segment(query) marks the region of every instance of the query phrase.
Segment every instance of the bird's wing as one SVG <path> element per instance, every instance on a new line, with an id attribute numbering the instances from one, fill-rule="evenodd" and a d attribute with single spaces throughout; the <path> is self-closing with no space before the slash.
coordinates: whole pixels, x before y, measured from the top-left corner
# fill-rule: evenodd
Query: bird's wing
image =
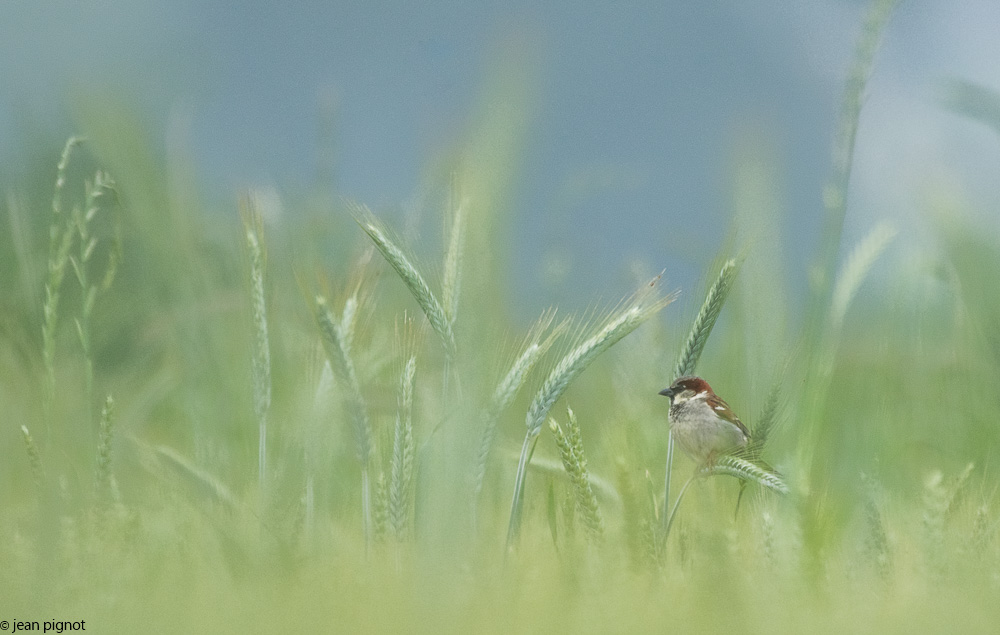
<path id="1" fill-rule="evenodd" d="M 723 399 L 717 395 L 712 395 L 707 398 L 707 403 L 716 413 L 720 417 L 736 426 L 741 430 L 748 440 L 750 439 L 750 433 L 748 429 Z"/>

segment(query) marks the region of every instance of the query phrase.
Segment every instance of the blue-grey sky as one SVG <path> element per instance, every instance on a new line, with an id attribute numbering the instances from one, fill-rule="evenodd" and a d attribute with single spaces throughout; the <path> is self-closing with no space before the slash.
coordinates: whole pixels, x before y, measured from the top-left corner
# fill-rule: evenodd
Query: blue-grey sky
<path id="1" fill-rule="evenodd" d="M 196 169 L 216 196 L 232 196 L 247 184 L 291 188 L 311 183 L 317 170 L 319 113 L 336 103 L 336 188 L 377 208 L 404 207 L 416 199 L 429 163 L 462 139 L 497 56 L 505 47 L 520 46 L 532 81 L 526 139 L 519 152 L 518 176 L 508 202 L 519 300 L 533 308 L 554 301 L 585 305 L 596 297 L 613 298 L 628 292 L 630 264 L 638 260 L 654 271 L 665 268 L 673 286 L 692 287 L 723 241 L 732 213 L 733 168 L 737 155 L 771 162 L 777 176 L 775 201 L 788 217 L 783 229 L 794 248 L 788 256 L 793 285 L 804 283 L 803 263 L 818 239 L 821 194 L 843 82 L 867 4 L 857 0 L 739 0 L 618 2 L 413 2 L 110 0 L 89 2 L 6 0 L 0 10 L 0 161 L 17 161 L 19 126 L 65 126 L 66 102 L 80 86 L 118 91 L 145 111 L 154 136 L 165 137 L 178 120 L 186 127 Z M 1000 147 L 990 130 L 946 112 L 937 104 L 942 80 L 957 76 L 1000 91 L 1000 3 L 990 0 L 946 2 L 902 1 L 891 22 L 872 77 L 859 134 L 846 241 L 857 239 L 881 217 L 905 229 L 919 225 L 920 201 L 929 182 L 960 188 L 980 206 L 996 205 Z"/>

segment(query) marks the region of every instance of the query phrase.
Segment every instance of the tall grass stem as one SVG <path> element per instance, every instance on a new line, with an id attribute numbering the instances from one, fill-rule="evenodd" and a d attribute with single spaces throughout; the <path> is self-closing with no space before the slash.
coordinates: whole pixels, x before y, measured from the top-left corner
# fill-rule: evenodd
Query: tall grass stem
<path id="1" fill-rule="evenodd" d="M 72 150 L 83 141 L 83 137 L 73 136 L 68 139 L 61 154 L 57 167 L 57 173 L 52 203 L 52 216 L 50 224 L 47 274 L 43 310 L 42 340 L 43 362 L 46 375 L 45 393 L 43 401 L 47 430 L 50 430 L 52 409 L 55 395 L 55 349 L 59 312 L 60 292 L 74 236 L 73 219 L 64 213 L 62 206 L 62 200 L 66 184 L 67 170 Z"/>
<path id="2" fill-rule="evenodd" d="M 108 395 L 102 408 L 99 432 L 99 438 L 96 469 L 95 486 L 98 500 L 104 502 L 110 501 L 114 496 L 112 461 L 112 449 L 114 438 L 114 401 L 111 395 Z"/>
<path id="3" fill-rule="evenodd" d="M 452 215 L 448 247 L 445 258 L 442 285 L 442 300 L 445 317 L 450 324 L 454 325 L 457 319 L 464 247 L 465 221 L 467 202 L 460 199 L 460 194 L 457 190 L 457 185 L 453 185 L 451 197 Z"/>
<path id="4" fill-rule="evenodd" d="M 366 406 L 362 393 L 348 343 L 354 338 L 341 328 L 342 321 L 335 320 L 324 297 L 318 295 L 315 299 L 315 311 L 323 345 L 332 369 L 340 384 L 354 433 L 356 452 L 361 468 L 362 490 L 362 518 L 366 545 L 370 545 L 372 535 L 370 467 L 373 448 L 373 436 Z"/>
<path id="5" fill-rule="evenodd" d="M 253 400 L 255 416 L 258 424 L 258 483 L 260 495 L 264 497 L 267 487 L 267 425 L 272 393 L 270 349 L 265 291 L 266 259 L 266 245 L 263 229 L 263 220 L 255 198 L 251 193 L 240 200 L 240 211 L 244 232 L 245 246 L 249 259 L 249 285 L 253 323 L 252 366 Z"/>
<path id="6" fill-rule="evenodd" d="M 710 289 L 694 322 L 676 363 L 672 380 L 693 373 L 735 280 L 739 268 L 736 260 L 730 259 L 724 263 L 715 281 Z M 665 473 L 663 510 L 669 509 L 672 468 L 674 453 L 674 443 L 672 432 L 668 431 L 667 454 Z M 661 541 L 665 540 L 669 529 L 670 517 L 664 513 L 661 517 Z"/>
<path id="7" fill-rule="evenodd" d="M 45 474 L 39 450 L 27 426 L 23 425 L 21 427 L 22 437 L 28 457 L 33 479 L 36 485 L 40 490 L 43 485 Z"/>
<path id="8" fill-rule="evenodd" d="M 408 522 L 414 459 L 414 444 L 412 424 L 414 380 L 416 365 L 416 356 L 411 356 L 407 361 L 401 376 L 391 469 L 391 478 L 389 494 L 389 515 L 393 531 L 397 540 L 404 539 Z"/>
<path id="9" fill-rule="evenodd" d="M 825 215 L 823 237 L 824 242 L 814 274 L 815 304 L 826 301 L 839 251 L 846 212 L 847 195 L 852 171 L 854 150 L 866 88 L 874 66 L 874 59 L 887 23 L 898 0 L 873 0 L 869 8 L 860 38 L 857 43 L 852 64 L 845 87 L 837 129 L 833 144 L 832 167 L 830 178 L 823 192 Z M 821 315 L 820 304 L 814 308 Z"/>

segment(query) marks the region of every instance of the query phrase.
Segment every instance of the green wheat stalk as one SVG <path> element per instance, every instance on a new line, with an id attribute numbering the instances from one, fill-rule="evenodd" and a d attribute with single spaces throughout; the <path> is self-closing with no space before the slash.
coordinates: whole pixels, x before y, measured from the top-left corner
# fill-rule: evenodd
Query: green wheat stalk
<path id="1" fill-rule="evenodd" d="M 353 335 L 342 327 L 353 324 L 353 320 L 349 322 L 335 320 L 324 297 L 317 295 L 315 299 L 315 312 L 323 346 L 331 366 L 345 393 L 345 401 L 353 426 L 357 457 L 361 466 L 362 482 L 362 510 L 363 526 L 366 544 L 370 544 L 372 533 L 371 520 L 370 466 L 373 444 L 371 427 L 349 346 Z"/>
<path id="2" fill-rule="evenodd" d="M 561 459 L 550 459 L 543 457 L 534 457 L 531 461 L 529 468 L 533 473 L 543 474 L 553 479 L 569 480 L 569 476 L 566 472 Z M 613 483 L 590 472 L 589 480 L 592 487 L 599 500 L 608 501 L 617 506 L 622 504 L 621 496 Z M 518 456 L 511 450 L 507 455 L 512 459 Z"/>
<path id="3" fill-rule="evenodd" d="M 925 477 L 923 493 L 923 510 L 921 522 L 926 546 L 926 555 L 933 570 L 939 573 L 945 567 L 944 546 L 944 528 L 949 516 L 954 510 L 955 504 L 966 485 L 975 466 L 971 461 L 958 474 L 946 479 L 940 470 L 935 470 Z"/>
<path id="4" fill-rule="evenodd" d="M 765 403 L 750 432 L 750 439 L 746 446 L 734 452 L 733 455 L 755 464 L 772 473 L 777 473 L 774 469 L 762 462 L 763 451 L 777 422 L 779 406 L 780 383 L 775 383 L 765 399 Z M 740 479 L 740 487 L 737 499 L 736 508 L 737 514 L 747 485 L 749 481 L 745 479 Z"/>
<path id="5" fill-rule="evenodd" d="M 724 263 L 703 304 L 694 322 L 676 363 L 672 381 L 683 376 L 693 374 L 705 346 L 735 280 L 738 270 L 737 260 L 731 259 Z M 663 510 L 669 509 L 672 466 L 674 453 L 674 443 L 672 435 L 668 427 L 667 459 L 666 461 Z M 670 517 L 666 514 L 661 514 L 661 541 L 666 539 L 669 529 Z"/>
<path id="6" fill-rule="evenodd" d="M 107 290 L 113 282 L 117 270 L 120 246 L 116 241 L 109 254 L 104 274 L 100 283 L 92 282 L 90 275 L 90 264 L 99 241 L 91 232 L 91 226 L 100 209 L 100 197 L 107 192 L 114 193 L 115 183 L 104 171 L 98 171 L 93 181 L 85 184 L 85 206 L 82 210 L 78 207 L 74 208 L 72 215 L 78 238 L 79 252 L 74 256 L 68 256 L 81 290 L 82 302 L 80 316 L 74 320 L 84 360 L 85 385 L 88 405 L 93 401 L 93 360 L 91 348 L 91 318 L 98 294 Z"/>
<path id="7" fill-rule="evenodd" d="M 730 475 L 742 480 L 751 481 L 781 494 L 787 494 L 789 490 L 787 485 L 779 474 L 768 470 L 746 459 L 732 455 L 724 455 L 717 458 L 712 465 L 701 467 L 697 474 L 701 477 L 717 475 Z"/>
<path id="8" fill-rule="evenodd" d="M 390 528 L 391 522 L 389 508 L 390 503 L 389 494 L 389 486 L 384 471 L 380 470 L 375 480 L 375 489 L 372 504 L 373 528 L 372 526 L 373 539 L 381 543 L 385 538 Z"/>
<path id="9" fill-rule="evenodd" d="M 642 538 L 643 552 L 648 563 L 658 567 L 663 564 L 663 544 L 660 540 L 661 530 L 660 517 L 666 515 L 667 510 L 661 507 L 661 502 L 654 479 L 648 469 L 645 472 L 646 496 L 648 513 L 642 527 Z"/>
<path id="10" fill-rule="evenodd" d="M 873 265 L 883 253 L 897 232 L 888 224 L 880 223 L 851 251 L 838 274 L 834 285 L 831 305 L 816 364 L 813 388 L 809 391 L 813 398 L 809 406 L 811 415 L 807 416 L 807 425 L 802 438 L 815 438 L 819 414 L 824 411 L 827 400 L 844 319 L 857 292 L 868 276 Z M 815 446 L 810 444 L 803 444 L 803 465 L 811 465 Z"/>
<path id="11" fill-rule="evenodd" d="M 98 207 L 97 199 L 101 191 L 97 184 L 102 181 L 102 172 L 97 172 L 94 184 L 88 181 L 85 185 L 86 193 L 86 212 L 82 212 L 78 206 L 73 208 L 72 217 L 77 228 L 79 253 L 75 256 L 71 255 L 69 260 L 80 286 L 82 301 L 81 314 L 75 321 L 82 352 L 84 356 L 84 366 L 87 403 L 91 403 L 93 384 L 93 369 L 90 345 L 90 315 L 96 299 L 96 288 L 91 286 L 87 268 L 87 263 L 92 255 L 97 243 L 96 238 L 90 235 L 89 223 L 96 214 Z"/>
<path id="12" fill-rule="evenodd" d="M 519 460 L 513 493 L 507 539 L 507 549 L 511 550 L 518 536 L 523 508 L 523 494 L 528 465 L 537 439 L 550 409 L 566 390 L 570 383 L 600 355 L 673 300 L 673 295 L 660 296 L 656 290 L 659 275 L 644 289 L 625 302 L 622 308 L 612 313 L 596 333 L 568 352 L 551 371 L 534 398 L 526 415 L 526 433 Z"/>
<path id="13" fill-rule="evenodd" d="M 836 133 L 833 142 L 831 175 L 823 193 L 825 215 L 823 238 L 812 273 L 812 296 L 808 311 L 804 340 L 808 346 L 804 394 L 809 398 L 801 415 L 804 428 L 799 446 L 799 463 L 803 477 L 798 480 L 801 492 L 816 492 L 823 485 L 814 481 L 812 473 L 821 467 L 815 462 L 816 439 L 826 402 L 833 357 L 834 334 L 830 330 L 835 291 L 834 274 L 841 245 L 857 132 L 866 90 L 880 42 L 897 0 L 872 0 L 857 44 L 845 87 Z M 802 497 L 805 537 L 810 544 L 809 555 L 816 562 L 827 532 L 817 530 L 826 523 L 819 502 L 823 495 Z M 847 308 L 842 303 L 838 313 Z"/>
<path id="14" fill-rule="evenodd" d="M 242 198 L 240 202 L 240 213 L 244 231 L 245 246 L 249 257 L 249 281 L 254 329 L 252 371 L 254 411 L 258 424 L 258 468 L 259 490 L 263 496 L 266 488 L 267 464 L 267 422 L 272 390 L 270 352 L 265 294 L 266 246 L 264 238 L 262 218 L 255 199 L 251 194 Z"/>
<path id="15" fill-rule="evenodd" d="M 62 207 L 62 197 L 66 182 L 66 173 L 72 149 L 84 141 L 82 137 L 73 136 L 67 140 L 57 166 L 57 174 L 52 203 L 52 218 L 49 231 L 48 272 L 45 287 L 45 299 L 43 307 L 42 343 L 43 353 L 43 363 L 46 375 L 45 396 L 44 404 L 47 422 L 50 418 L 55 395 L 55 339 L 58 322 L 58 311 L 60 292 L 74 235 L 72 218 L 65 218 Z"/>
<path id="16" fill-rule="evenodd" d="M 642 562 L 644 531 L 649 524 L 648 519 L 643 513 L 643 500 L 633 474 L 633 467 L 623 454 L 618 454 L 615 458 L 615 485 L 621 500 L 621 524 L 624 535 L 624 542 L 632 567 L 638 566 Z"/>
<path id="17" fill-rule="evenodd" d="M 738 265 L 735 259 L 730 259 L 723 265 L 702 306 L 694 322 L 674 369 L 673 379 L 688 375 L 693 374 L 712 330 L 732 287 L 738 272 Z"/>
<path id="18" fill-rule="evenodd" d="M 761 411 L 751 432 L 751 436 L 748 446 L 748 457 L 752 459 L 759 458 L 761 451 L 766 445 L 777 422 L 780 398 L 780 384 L 776 382 L 769 391 Z"/>
<path id="19" fill-rule="evenodd" d="M 460 199 L 457 190 L 457 186 L 453 185 L 451 198 L 453 211 L 449 242 L 445 258 L 442 285 L 442 307 L 448 322 L 454 325 L 457 318 L 464 246 L 466 201 Z"/>
<path id="20" fill-rule="evenodd" d="M 112 500 L 113 494 L 112 447 L 114 436 L 114 401 L 110 393 L 106 398 L 102 411 L 99 429 L 99 438 L 96 467 L 95 488 L 99 500 L 104 501 Z"/>
<path id="21" fill-rule="evenodd" d="M 958 79 L 948 80 L 942 99 L 943 105 L 951 111 L 990 127 L 1000 135 L 1000 93 L 993 89 L 967 81 Z"/>
<path id="22" fill-rule="evenodd" d="M 462 265 L 464 249 L 466 201 L 461 199 L 457 183 L 457 178 L 453 176 L 450 198 L 450 205 L 452 209 L 451 228 L 447 251 L 445 257 L 442 284 L 442 302 L 446 320 L 453 331 L 457 320 L 462 273 Z M 454 355 L 454 349 L 446 357 L 443 372 L 443 391 L 447 408 L 450 384 L 459 391 L 458 374 L 453 379 L 452 375 L 456 370 L 452 362 Z"/>
<path id="23" fill-rule="evenodd" d="M 357 316 L 358 302 L 357 294 L 352 294 L 345 302 L 339 326 L 344 348 L 349 351 L 353 350 L 353 340 L 355 321 Z"/>
<path id="24" fill-rule="evenodd" d="M 508 371 L 498 384 L 489 402 L 482 412 L 483 430 L 478 453 L 474 481 L 474 501 L 478 501 L 482 489 L 489 457 L 495 441 L 499 419 L 503 413 L 507 410 L 537 362 L 547 351 L 569 324 L 565 320 L 552 329 L 546 337 L 541 337 L 549 328 L 555 316 L 555 311 L 549 310 L 544 312 L 529 331 L 523 351 L 514 361 Z"/>
<path id="25" fill-rule="evenodd" d="M 826 296 L 840 247 L 846 210 L 847 194 L 852 170 L 854 150 L 866 86 L 874 67 L 874 59 L 887 23 L 898 0 L 872 0 L 861 35 L 857 45 L 842 100 L 839 120 L 833 146 L 831 177 L 823 192 L 823 199 L 825 211 L 824 246 L 816 273 L 816 298 L 821 300 Z"/>
<path id="26" fill-rule="evenodd" d="M 872 267 L 898 232 L 894 227 L 884 222 L 878 224 L 851 252 L 838 274 L 833 292 L 830 313 L 831 330 L 835 333 L 839 333 L 848 309 L 858 290 L 868 275 Z"/>
<path id="27" fill-rule="evenodd" d="M 569 421 L 565 433 L 555 419 L 549 418 L 549 426 L 554 436 L 564 468 L 569 476 L 573 485 L 577 506 L 583 514 L 583 520 L 592 540 L 599 541 L 604 533 L 604 521 L 590 479 L 579 424 L 572 409 L 566 408 Z"/>
<path id="28" fill-rule="evenodd" d="M 28 457 L 33 479 L 37 488 L 41 488 L 44 482 L 45 474 L 39 450 L 27 426 L 23 425 L 21 427 L 22 437 Z"/>
<path id="29" fill-rule="evenodd" d="M 680 505 L 689 486 L 695 479 L 718 475 L 729 475 L 745 481 L 751 481 L 781 494 L 788 494 L 789 490 L 786 484 L 779 474 L 765 469 L 745 459 L 730 455 L 719 456 L 712 465 L 705 465 L 698 469 L 684 484 L 678 494 L 670 513 L 663 516 L 664 520 L 662 532 L 661 546 L 668 536 Z"/>
<path id="30" fill-rule="evenodd" d="M 425 279 L 402 249 L 390 239 L 386 230 L 370 211 L 363 206 L 353 205 L 355 217 L 361 227 L 371 239 L 381 254 L 397 273 L 426 316 L 432 328 L 440 338 L 448 359 L 453 359 L 456 349 L 456 345 L 452 322 L 449 318 L 449 313 L 431 290 Z M 453 257 L 455 269 L 451 300 L 456 303 L 459 260 L 457 255 Z"/>
<path id="31" fill-rule="evenodd" d="M 405 537 L 408 520 L 414 457 L 414 444 L 412 427 L 413 393 L 416 357 L 412 355 L 406 363 L 400 379 L 400 389 L 394 439 L 389 492 L 389 515 L 393 532 L 398 541 Z"/>
<path id="32" fill-rule="evenodd" d="M 863 504 L 865 523 L 867 529 L 864 542 L 866 559 L 874 564 L 878 573 L 884 576 L 888 574 L 891 563 L 891 557 L 889 549 L 889 543 L 885 527 L 882 500 L 884 496 L 880 485 L 876 479 L 866 473 L 861 473 L 860 478 L 864 498 Z"/>
<path id="33" fill-rule="evenodd" d="M 235 496 L 225 484 L 213 474 L 197 465 L 189 459 L 169 446 L 161 445 L 151 445 L 133 437 L 128 437 L 145 456 L 141 457 L 148 462 L 165 463 L 203 494 L 207 495 L 213 502 L 222 503 L 228 510 L 235 510 L 241 505 Z M 170 479 L 171 486 L 176 486 L 176 479 Z"/>

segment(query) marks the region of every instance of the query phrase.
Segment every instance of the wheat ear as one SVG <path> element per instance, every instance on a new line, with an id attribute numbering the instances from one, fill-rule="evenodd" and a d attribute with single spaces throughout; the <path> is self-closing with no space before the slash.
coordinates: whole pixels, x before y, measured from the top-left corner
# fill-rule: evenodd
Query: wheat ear
<path id="1" fill-rule="evenodd" d="M 449 359 L 453 358 L 456 350 L 456 345 L 452 322 L 447 312 L 422 275 L 404 251 L 390 239 L 387 231 L 367 208 L 357 205 L 354 209 L 357 222 L 371 239 L 381 254 L 397 273 L 421 308 L 430 323 L 432 328 L 438 335 Z M 457 298 L 457 289 L 452 297 Z"/>
<path id="2" fill-rule="evenodd" d="M 554 367 L 533 399 L 526 416 L 526 433 L 518 466 L 508 528 L 507 547 L 511 549 L 518 536 L 522 512 L 526 470 L 532 449 L 550 409 L 562 395 L 571 382 L 601 354 L 634 330 L 673 299 L 672 295 L 660 295 L 657 288 L 658 276 L 619 309 L 613 312 L 596 333 L 568 352 Z"/>

